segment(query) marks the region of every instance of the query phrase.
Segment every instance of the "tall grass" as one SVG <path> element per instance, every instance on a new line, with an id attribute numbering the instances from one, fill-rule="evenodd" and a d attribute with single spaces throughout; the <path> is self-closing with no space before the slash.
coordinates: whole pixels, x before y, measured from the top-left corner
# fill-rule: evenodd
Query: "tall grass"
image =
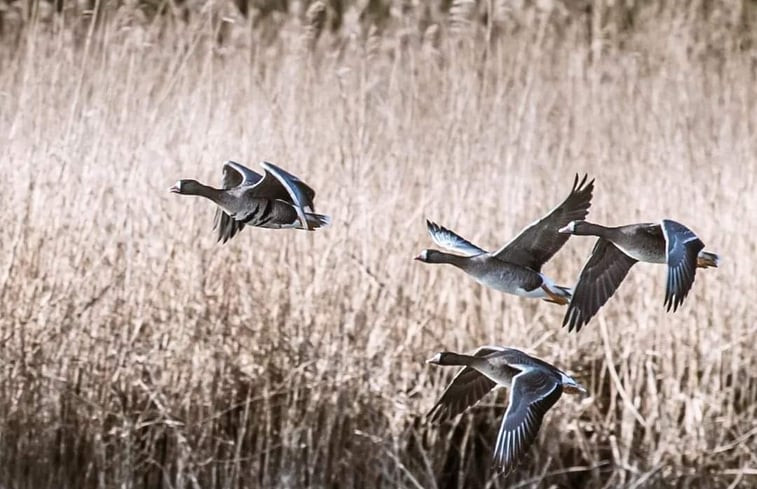
<path id="1" fill-rule="evenodd" d="M 26 26 L 16 48 L 0 47 L 0 179 L 2 186 L 0 265 L 0 484 L 11 488 L 489 487 L 749 487 L 757 484 L 757 372 L 754 253 L 757 248 L 757 93 L 755 51 L 716 26 L 689 19 L 686 12 L 648 10 L 622 42 L 604 43 L 585 23 L 555 23 L 553 10 L 525 9 L 497 24 L 466 21 L 472 12 L 455 1 L 456 17 L 420 28 L 365 28 L 347 11 L 340 33 L 327 31 L 319 6 L 282 22 L 274 37 L 239 18 L 222 26 L 209 11 L 185 21 L 144 23 L 125 8 L 81 31 L 39 21 Z M 616 224 L 671 217 L 689 225 L 724 259 L 720 269 L 699 272 L 692 294 L 676 315 L 662 310 L 665 268 L 639 264 L 596 319 L 577 336 L 559 328 L 564 308 L 488 291 L 451 269 L 416 264 L 410 258 L 429 244 L 423 218 L 434 218 L 488 249 L 496 248 L 566 195 L 576 172 L 597 177 L 591 220 Z M 489 459 L 507 395 L 493 395 L 448 425 L 429 426 L 422 419 L 454 372 L 428 367 L 422 362 L 438 349 L 469 350 L 490 343 L 522 347 L 575 374 L 593 393 L 585 402 L 567 396 L 549 413 L 527 461 L 507 479 L 490 472 Z M 166 188 L 182 176 L 216 183 L 225 158 L 250 163 L 266 158 L 301 176 L 318 191 L 317 210 L 334 215 L 333 227 L 313 233 L 247 229 L 225 246 L 214 243 L 210 203 L 169 194 Z M 593 243 L 574 237 L 544 270 L 561 283 L 572 284 Z"/>

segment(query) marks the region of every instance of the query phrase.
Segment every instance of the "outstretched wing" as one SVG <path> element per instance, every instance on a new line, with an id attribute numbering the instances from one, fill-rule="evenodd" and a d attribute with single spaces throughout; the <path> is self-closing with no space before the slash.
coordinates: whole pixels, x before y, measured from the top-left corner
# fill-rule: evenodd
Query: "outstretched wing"
<path id="1" fill-rule="evenodd" d="M 222 187 L 226 189 L 242 185 L 255 185 L 263 178 L 260 174 L 236 162 L 229 160 L 224 163 L 223 172 Z"/>
<path id="2" fill-rule="evenodd" d="M 314 207 L 315 191 L 301 180 L 297 177 L 287 172 L 276 165 L 269 162 L 263 161 L 261 164 L 265 170 L 277 179 L 286 190 L 292 203 L 297 206 L 303 207 L 308 212 L 314 212 Z"/>
<path id="3" fill-rule="evenodd" d="M 454 378 L 442 394 L 439 400 L 426 416 L 430 422 L 441 422 L 452 418 L 478 402 L 487 393 L 496 386 L 495 382 L 491 380 L 471 367 L 464 367 Z M 482 357 L 503 350 L 497 347 L 482 347 L 474 352 L 474 356 Z"/>
<path id="4" fill-rule="evenodd" d="M 510 391 L 509 405 L 502 422 L 495 445 L 493 457 L 493 463 L 496 468 L 507 473 L 511 471 L 520 461 L 535 439 L 545 414 L 557 401 L 562 395 L 562 386 L 558 379 L 541 370 L 529 370 L 516 375 L 513 379 Z"/>
<path id="5" fill-rule="evenodd" d="M 576 175 L 571 193 L 566 199 L 544 217 L 524 229 L 514 238 L 500 249 L 494 253 L 495 257 L 504 261 L 521 265 L 537 271 L 562 247 L 569 238 L 568 234 L 559 233 L 558 230 L 575 220 L 583 220 L 587 215 L 591 202 L 594 180 L 587 182 L 587 174 L 579 181 L 580 176 Z"/>
<path id="6" fill-rule="evenodd" d="M 704 243 L 689 229 L 681 224 L 671 220 L 663 219 L 661 225 L 667 245 L 667 263 L 668 267 L 666 291 L 664 304 L 669 312 L 671 308 L 675 311 L 689 293 L 694 281 L 698 254 L 704 247 Z"/>
<path id="7" fill-rule="evenodd" d="M 224 163 L 221 187 L 224 189 L 228 189 L 243 185 L 253 185 L 259 182 L 263 177 L 259 174 L 240 164 L 230 160 Z M 244 226 L 244 223 L 234 220 L 220 208 L 216 209 L 213 224 L 213 229 L 217 230 L 218 240 L 224 243 L 235 236 Z"/>
<path id="8" fill-rule="evenodd" d="M 563 321 L 563 326 L 568 325 L 569 332 L 574 329 L 578 332 L 598 311 L 615 292 L 636 260 L 625 254 L 610 241 L 600 238 L 599 237 L 590 256 L 579 276 L 578 281 L 573 291 L 573 295 Z"/>
<path id="9" fill-rule="evenodd" d="M 432 239 L 438 246 L 470 256 L 478 255 L 487 252 L 466 240 L 452 231 L 427 219 L 427 229 Z"/>
<path id="10" fill-rule="evenodd" d="M 297 212 L 299 218 L 303 229 L 311 229 L 307 220 L 305 214 L 314 212 L 314 206 L 313 201 L 315 197 L 315 191 L 298 178 L 275 165 L 269 162 L 264 161 L 260 164 L 265 170 L 265 175 L 263 179 L 259 184 L 255 186 L 255 195 L 261 197 L 284 200 L 291 203 Z"/>

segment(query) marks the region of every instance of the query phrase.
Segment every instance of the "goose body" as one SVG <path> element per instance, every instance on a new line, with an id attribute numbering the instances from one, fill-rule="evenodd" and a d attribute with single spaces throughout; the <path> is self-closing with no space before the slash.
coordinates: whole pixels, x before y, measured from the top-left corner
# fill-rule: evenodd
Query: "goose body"
<path id="1" fill-rule="evenodd" d="M 704 250 L 704 243 L 687 227 L 673 220 L 664 219 L 658 223 L 644 223 L 613 227 L 607 227 L 583 221 L 572 222 L 560 230 L 561 233 L 579 235 L 598 236 L 597 241 L 590 257 L 581 272 L 574 291 L 574 295 L 562 324 L 578 330 L 591 319 L 613 294 L 634 264 L 638 262 L 665 264 L 668 268 L 665 301 L 666 309 L 675 311 L 682 303 L 693 285 L 696 268 L 718 267 L 719 256 Z"/>
<path id="2" fill-rule="evenodd" d="M 544 415 L 559 399 L 563 393 L 587 393 L 586 389 L 568 374 L 550 364 L 516 349 L 498 346 L 484 346 L 475 351 L 473 355 L 464 355 L 452 352 L 437 353 L 428 363 L 440 365 L 463 367 L 448 386 L 427 416 L 431 422 L 440 422 L 453 418 L 478 402 L 490 391 L 496 387 L 509 388 L 509 403 L 496 439 L 493 456 L 493 463 L 500 471 L 509 472 L 518 464 L 536 438 Z"/>
<path id="3" fill-rule="evenodd" d="M 576 175 L 571 192 L 565 200 L 544 217 L 527 227 L 506 245 L 494 252 L 488 252 L 446 228 L 427 220 L 427 229 L 433 241 L 439 246 L 460 253 L 456 254 L 433 249 L 424 250 L 415 259 L 427 263 L 452 265 L 464 271 L 480 284 L 498 291 L 523 297 L 540 299 L 560 304 L 568 304 L 572 289 L 558 285 L 541 272 L 541 267 L 568 241 L 557 231 L 573 220 L 581 220 L 585 218 L 591 203 L 593 180 L 588 182 L 585 175 L 581 181 Z"/>
<path id="4" fill-rule="evenodd" d="M 330 217 L 314 213 L 315 191 L 298 178 L 269 162 L 262 162 L 265 173 L 261 175 L 238 163 L 228 160 L 223 167 L 222 188 L 218 189 L 187 179 L 178 181 L 170 190 L 175 193 L 202 196 L 212 201 L 220 208 L 215 212 L 214 227 L 218 233 L 218 240 L 224 242 L 232 238 L 245 226 L 250 226 L 274 229 L 295 229 L 312 230 L 330 224 Z"/>
<path id="5" fill-rule="evenodd" d="M 492 259 L 488 253 L 484 253 L 470 257 L 462 257 L 458 255 L 444 253 L 434 250 L 424 250 L 418 259 L 427 263 L 445 263 L 450 264 L 464 271 L 480 284 L 498 291 L 524 297 L 549 299 L 549 295 L 541 288 L 543 284 L 555 291 L 558 287 L 547 277 L 543 274 L 524 266 L 500 260 Z"/>
<path id="6" fill-rule="evenodd" d="M 605 236 L 609 240 L 621 251 L 635 260 L 642 262 L 662 264 L 666 263 L 666 244 L 664 235 L 660 224 L 650 223 L 642 223 L 640 224 L 628 225 L 611 228 L 597 228 L 595 231 Z M 591 223 L 581 223 L 584 224 L 591 225 Z"/>
<path id="7" fill-rule="evenodd" d="M 546 283 L 550 290 L 554 290 L 554 283 L 544 275 L 531 269 L 514 264 L 505 262 L 498 263 L 489 259 L 484 255 L 470 260 L 470 266 L 464 270 L 480 284 L 498 291 L 523 297 L 540 298 L 550 298 L 541 287 Z"/>

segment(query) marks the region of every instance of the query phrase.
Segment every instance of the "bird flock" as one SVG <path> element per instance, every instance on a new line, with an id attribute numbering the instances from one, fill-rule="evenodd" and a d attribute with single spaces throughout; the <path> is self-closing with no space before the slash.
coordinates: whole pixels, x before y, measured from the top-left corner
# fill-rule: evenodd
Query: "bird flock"
<path id="1" fill-rule="evenodd" d="M 613 227 L 586 222 L 595 182 L 576 175 L 570 194 L 550 212 L 524 229 L 500 249 L 488 252 L 445 227 L 427 220 L 427 230 L 435 245 L 455 253 L 432 249 L 423 250 L 415 259 L 428 264 L 448 264 L 460 269 L 480 284 L 501 292 L 568 306 L 562 323 L 571 331 L 578 331 L 592 319 L 618 288 L 632 266 L 638 262 L 665 264 L 668 270 L 663 306 L 675 312 L 691 290 L 697 268 L 718 267 L 718 254 L 705 251 L 703 242 L 686 226 L 671 219 Z M 475 404 L 497 386 L 509 388 L 509 403 L 495 441 L 493 459 L 494 468 L 507 474 L 518 465 L 535 439 L 545 414 L 564 393 L 589 395 L 586 388 L 568 374 L 548 363 L 514 348 L 499 346 L 481 346 L 470 355 L 446 351 L 435 354 L 427 364 L 462 367 L 426 417 L 432 422 L 442 422 L 456 416 Z M 205 197 L 217 205 L 214 223 L 218 241 L 226 243 L 246 226 L 278 229 L 314 230 L 330 225 L 331 217 L 314 212 L 315 191 L 300 179 L 271 163 L 262 161 L 263 175 L 232 161 L 223 164 L 222 188 L 214 188 L 189 179 L 180 180 L 169 190 L 174 193 Z M 559 285 L 541 272 L 541 267 L 559 251 L 572 235 L 597 237 L 596 243 L 573 288 Z"/>

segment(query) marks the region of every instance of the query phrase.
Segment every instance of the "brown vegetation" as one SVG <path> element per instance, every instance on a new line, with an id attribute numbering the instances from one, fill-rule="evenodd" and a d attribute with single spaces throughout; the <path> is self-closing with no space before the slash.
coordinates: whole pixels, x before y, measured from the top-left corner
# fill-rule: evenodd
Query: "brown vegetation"
<path id="1" fill-rule="evenodd" d="M 679 10 L 640 1 L 632 25 L 622 28 L 596 12 L 574 12 L 557 1 L 494 11 L 461 1 L 426 13 L 415 1 L 396 5 L 373 1 L 344 5 L 334 29 L 333 1 L 262 21 L 235 9 L 151 17 L 137 7 L 104 5 L 101 22 L 52 13 L 10 22 L 8 3 L 2 13 L 7 41 L 0 50 L 0 174 L 3 190 L 0 249 L 0 485 L 11 488 L 302 487 L 749 487 L 757 484 L 757 315 L 754 311 L 757 237 L 757 61 L 750 30 L 731 28 L 753 17 L 753 1 L 728 10 L 718 3 L 689 2 Z M 664 267 L 639 265 L 596 319 L 576 336 L 559 327 L 564 308 L 488 291 L 450 269 L 423 266 L 410 259 L 429 243 L 422 220 L 428 215 L 487 248 L 497 247 L 563 196 L 577 171 L 597 176 L 592 220 L 617 224 L 670 216 L 690 225 L 724 261 L 719 269 L 700 271 L 691 296 L 676 315 L 663 312 Z M 422 361 L 440 349 L 466 350 L 492 343 L 522 347 L 575 374 L 593 393 L 589 401 L 566 398 L 550 412 L 527 462 L 506 480 L 489 472 L 489 456 L 507 396 L 492 396 L 449 425 L 429 426 L 422 420 L 452 372 L 428 368 Z M 312 233 L 248 229 L 224 247 L 214 243 L 209 202 L 178 198 L 166 190 L 179 177 L 219 181 L 220 163 L 229 158 L 252 164 L 266 158 L 294 172 L 318 189 L 318 209 L 334 216 L 332 228 Z M 562 284 L 573 281 L 593 243 L 574 237 L 545 270 Z M 366 10 L 388 6 L 385 24 L 367 20 Z"/>

